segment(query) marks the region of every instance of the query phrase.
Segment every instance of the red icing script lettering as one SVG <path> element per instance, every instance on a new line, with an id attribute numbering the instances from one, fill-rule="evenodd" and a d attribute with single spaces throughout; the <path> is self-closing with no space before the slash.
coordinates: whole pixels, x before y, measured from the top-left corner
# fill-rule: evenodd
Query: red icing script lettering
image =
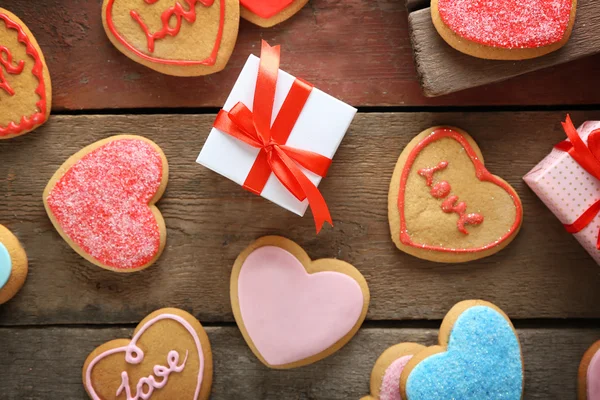
<path id="1" fill-rule="evenodd" d="M 434 198 L 439 199 L 447 198 L 442 202 L 441 207 L 442 211 L 446 213 L 455 213 L 460 217 L 457 223 L 457 227 L 460 232 L 464 234 L 469 234 L 465 227 L 466 224 L 474 225 L 478 225 L 482 223 L 484 218 L 480 214 L 474 213 L 467 214 L 466 211 L 467 206 L 465 202 L 460 202 L 456 204 L 459 200 L 458 196 L 453 196 L 447 197 L 451 191 L 451 185 L 446 181 L 442 181 L 433 185 L 433 179 L 435 173 L 448 167 L 448 162 L 442 160 L 437 166 L 429 168 L 425 168 L 418 170 L 418 174 L 426 179 L 426 185 L 432 188 L 430 193 Z"/>
<path id="2" fill-rule="evenodd" d="M 25 64 L 23 60 L 17 62 L 16 65 L 13 65 L 13 57 L 10 51 L 7 47 L 0 45 L 0 65 L 3 66 L 7 73 L 12 74 L 18 74 L 22 73 Z M 10 96 L 14 96 L 15 92 L 6 80 L 2 68 L 0 68 L 0 88 L 7 92 Z"/>
<path id="3" fill-rule="evenodd" d="M 155 45 L 155 41 L 165 38 L 167 36 L 176 36 L 180 31 L 182 24 L 182 20 L 184 19 L 191 24 L 196 21 L 196 8 L 197 3 L 201 3 L 204 7 L 209 7 L 214 4 L 214 0 L 184 0 L 188 7 L 186 11 L 181 4 L 177 3 L 169 8 L 161 14 L 162 28 L 158 31 L 154 33 L 150 32 L 148 27 L 142 19 L 138 12 L 133 10 L 130 13 L 131 17 L 138 23 L 146 35 L 149 52 L 154 52 Z M 146 4 L 152 5 L 159 0 L 144 0 Z M 175 26 L 171 28 L 170 23 L 172 17 L 175 17 Z"/>

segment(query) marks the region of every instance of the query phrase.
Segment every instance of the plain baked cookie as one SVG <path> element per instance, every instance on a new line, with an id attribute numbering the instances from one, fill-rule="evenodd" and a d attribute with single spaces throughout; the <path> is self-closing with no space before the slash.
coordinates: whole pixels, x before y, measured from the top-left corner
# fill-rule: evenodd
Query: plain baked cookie
<path id="1" fill-rule="evenodd" d="M 0 224 L 0 304 L 5 303 L 15 296 L 25 283 L 28 271 L 28 262 L 26 253 L 16 237 L 4 226 Z"/>
<path id="2" fill-rule="evenodd" d="M 522 220 L 522 205 L 517 193 L 506 181 L 492 174 L 485 168 L 483 157 L 476 143 L 466 132 L 454 127 L 433 127 L 422 132 L 409 143 L 401 154 L 395 168 L 390 186 L 388 206 L 390 227 L 393 241 L 400 250 L 417 257 L 432 261 L 449 263 L 464 262 L 482 258 L 498 252 L 510 243 L 518 233 Z"/>
<path id="3" fill-rule="evenodd" d="M 577 0 L 431 0 L 431 12 L 434 25 L 441 36 L 448 44 L 457 50 L 478 58 L 504 60 L 517 60 L 535 58 L 557 50 L 566 44 L 571 34 L 575 20 Z"/>
<path id="4" fill-rule="evenodd" d="M 50 76 L 43 54 L 34 36 L 24 23 L 16 16 L 7 10 L 0 8 L 0 139 L 7 139 L 21 135 L 31 131 L 46 122 L 50 114 L 52 99 L 52 94 Z"/>
<path id="5" fill-rule="evenodd" d="M 357 269 L 348 263 L 334 259 L 323 259 L 312 261 L 303 249 L 295 243 L 282 237 L 268 236 L 259 239 L 243 251 L 236 260 L 232 270 L 230 290 L 232 308 L 236 322 L 248 345 L 259 360 L 268 367 L 278 369 L 288 369 L 310 364 L 331 355 L 345 345 L 357 332 L 366 316 L 370 297 L 367 282 Z"/>
<path id="6" fill-rule="evenodd" d="M 116 48 L 131 59 L 161 73 L 178 76 L 197 76 L 215 73 L 224 69 L 233 51 L 238 34 L 240 6 L 238 0 L 179 0 L 175 3 L 171 0 L 104 0 L 102 10 L 102 20 L 107 36 Z"/>
<path id="7" fill-rule="evenodd" d="M 401 374 L 404 368 L 414 355 L 425 349 L 425 346 L 414 343 L 400 343 L 385 350 L 377 360 L 372 371 L 370 381 L 370 387 L 371 395 L 362 398 L 362 400 L 403 400 L 401 396 L 399 387 Z"/>
<path id="8" fill-rule="evenodd" d="M 106 343 L 95 349 L 87 358 L 84 364 L 82 375 L 84 387 L 92 400 L 116 399 L 208 399 L 211 391 L 213 368 L 212 354 L 209 339 L 204 329 L 197 319 L 185 311 L 173 308 L 166 308 L 154 312 L 145 318 L 136 328 L 132 339 L 117 339 Z"/>
<path id="9" fill-rule="evenodd" d="M 240 0 L 241 6 L 241 17 L 259 26 L 268 28 L 287 20 L 303 8 L 308 2 L 308 0 Z"/>
<path id="10" fill-rule="evenodd" d="M 46 210 L 55 228 L 70 246 L 83 257 L 95 265 L 117 272 L 133 272 L 146 268 L 154 263 L 162 253 L 166 240 L 166 227 L 162 216 L 155 204 L 164 193 L 168 180 L 168 165 L 166 157 L 158 145 L 146 138 L 132 135 L 118 135 L 97 142 L 83 149 L 68 159 L 55 173 L 44 190 L 43 199 Z"/>
<path id="11" fill-rule="evenodd" d="M 597 341 L 586 351 L 581 361 L 578 372 L 578 400 L 600 400 L 600 341 Z"/>
<path id="12" fill-rule="evenodd" d="M 407 364 L 401 374 L 400 383 L 402 399 L 411 400 L 453 399 L 468 400 L 496 399 L 501 400 L 518 400 L 522 398 L 523 390 L 524 371 L 520 345 L 517 334 L 509 318 L 496 306 L 488 302 L 480 300 L 469 300 L 458 303 L 450 310 L 442 322 L 439 334 L 439 345 L 430 347 L 416 354 Z"/>

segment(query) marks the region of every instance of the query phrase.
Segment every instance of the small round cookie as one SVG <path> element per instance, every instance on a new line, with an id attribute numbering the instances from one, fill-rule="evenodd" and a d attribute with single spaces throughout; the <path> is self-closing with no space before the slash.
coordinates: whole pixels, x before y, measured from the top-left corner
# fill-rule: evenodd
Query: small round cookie
<path id="1" fill-rule="evenodd" d="M 405 367 L 412 358 L 427 347 L 414 343 L 400 343 L 389 348 L 383 352 L 376 362 L 371 373 L 370 384 L 371 395 L 362 398 L 362 400 L 403 400 L 401 396 L 399 387 L 401 374 Z"/>
<path id="2" fill-rule="evenodd" d="M 303 249 L 295 243 L 283 237 L 268 236 L 259 239 L 243 251 L 237 258 L 233 267 L 230 284 L 231 303 L 235 320 L 247 343 L 258 359 L 268 367 L 276 369 L 288 369 L 311 364 L 332 354 L 344 346 L 358 331 L 366 316 L 370 295 L 366 280 L 355 267 L 345 262 L 334 259 L 323 259 L 312 261 Z"/>
<path id="3" fill-rule="evenodd" d="M 102 20 L 107 36 L 116 48 L 131 59 L 161 73 L 178 76 L 198 76 L 212 74 L 224 69 L 233 51 L 238 34 L 240 9 L 239 0 L 178 0 L 174 5 L 172 0 L 104 0 L 102 10 Z"/>
<path id="4" fill-rule="evenodd" d="M 118 135 L 97 142 L 83 149 L 68 159 L 55 173 L 44 190 L 43 199 L 46 210 L 57 231 L 73 249 L 88 261 L 103 268 L 117 272 L 133 272 L 149 267 L 160 257 L 166 242 L 166 229 L 164 219 L 155 204 L 163 195 L 168 181 L 168 165 L 166 157 L 160 147 L 150 140 L 143 137 L 131 135 Z"/>
<path id="5" fill-rule="evenodd" d="M 25 283 L 28 271 L 28 262 L 26 253 L 16 237 L 4 226 L 0 224 L 0 304 L 5 303 L 15 296 Z"/>
<path id="6" fill-rule="evenodd" d="M 278 24 L 287 20 L 303 8 L 308 2 L 308 0 L 240 0 L 241 6 L 241 17 L 259 26 L 267 28 Z"/>
<path id="7" fill-rule="evenodd" d="M 24 23 L 17 16 L 0 7 L 0 139 L 7 139 L 22 135 L 35 129 L 47 121 L 51 112 L 52 94 L 50 76 L 43 54 L 34 36 Z"/>
<path id="8" fill-rule="evenodd" d="M 443 320 L 439 333 L 439 345 L 430 347 L 416 354 L 406 365 L 401 374 L 400 383 L 401 398 L 407 400 L 454 399 L 469 400 L 495 399 L 518 400 L 523 396 L 524 369 L 519 339 L 510 319 L 496 306 L 483 300 L 468 300 L 459 303 L 452 308 Z"/>
<path id="9" fill-rule="evenodd" d="M 506 181 L 492 174 L 485 168 L 482 154 L 474 140 L 464 131 L 451 127 L 432 127 L 420 133 L 409 143 L 401 154 L 395 168 L 390 186 L 388 206 L 390 227 L 393 241 L 400 250 L 417 257 L 435 262 L 454 263 L 470 261 L 489 256 L 503 249 L 516 237 L 522 222 L 522 205 L 517 193 Z"/>
<path id="10" fill-rule="evenodd" d="M 198 320 L 185 311 L 173 308 L 166 308 L 154 312 L 145 318 L 136 328 L 132 339 L 116 339 L 101 345 L 88 356 L 84 364 L 82 375 L 84 387 L 90 398 L 94 400 L 109 399 L 180 399 L 203 400 L 209 398 L 212 384 L 213 366 L 211 347 L 207 334 Z"/>
<path id="11" fill-rule="evenodd" d="M 449 45 L 461 52 L 478 58 L 502 60 L 518 60 L 535 58 L 557 50 L 566 44 L 571 34 L 575 20 L 577 0 L 431 0 L 431 12 L 434 25 L 441 36 Z"/>
<path id="12" fill-rule="evenodd" d="M 586 351 L 581 361 L 578 372 L 578 400 L 600 400 L 600 341 L 597 341 Z"/>

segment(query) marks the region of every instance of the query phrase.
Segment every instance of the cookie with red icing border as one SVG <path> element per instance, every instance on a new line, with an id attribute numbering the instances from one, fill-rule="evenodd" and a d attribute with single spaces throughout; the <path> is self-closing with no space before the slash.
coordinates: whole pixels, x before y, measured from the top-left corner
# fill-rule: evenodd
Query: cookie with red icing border
<path id="1" fill-rule="evenodd" d="M 600 399 L 600 341 L 597 341 L 584 353 L 578 371 L 578 400 L 596 400 Z"/>
<path id="2" fill-rule="evenodd" d="M 154 263 L 162 253 L 166 240 L 166 227 L 162 216 L 155 204 L 163 195 L 168 179 L 168 165 L 166 157 L 158 145 L 146 138 L 132 135 L 118 135 L 97 142 L 83 149 L 68 159 L 51 178 L 44 192 L 43 199 L 46 210 L 53 224 L 59 233 L 74 250 L 90 262 L 103 268 L 118 272 L 132 272 L 146 268 Z"/>
<path id="3" fill-rule="evenodd" d="M 308 0 L 240 0 L 241 6 L 241 17 L 261 27 L 271 27 L 288 19 L 302 9 L 308 2 Z"/>
<path id="4" fill-rule="evenodd" d="M 122 399 L 126 400 L 143 399 L 208 399 L 211 391 L 213 368 L 211 348 L 207 334 L 198 320 L 185 311 L 173 308 L 166 308 L 154 312 L 141 321 L 135 330 L 132 339 L 116 339 L 102 345 L 93 351 L 85 361 L 82 375 L 84 387 L 90 398 L 94 400 L 109 399 Z"/>
<path id="5" fill-rule="evenodd" d="M 557 50 L 566 44 L 571 34 L 575 20 L 577 0 L 431 0 L 431 12 L 434 26 L 445 41 L 451 46 L 459 51 L 479 58 L 505 60 L 515 60 L 535 58 Z"/>
<path id="6" fill-rule="evenodd" d="M 118 50 L 133 60 L 161 73 L 178 76 L 197 76 L 211 74 L 222 70 L 226 65 L 234 48 L 238 33 L 240 6 L 238 0 L 104 0 L 102 11 L 103 26 L 109 39 Z"/>
<path id="7" fill-rule="evenodd" d="M 52 97 L 50 75 L 42 52 L 34 36 L 24 23 L 16 16 L 7 10 L 0 8 L 0 139 L 7 139 L 21 135 L 31 131 L 46 122 L 50 114 Z"/>
<path id="8" fill-rule="evenodd" d="M 401 343 L 393 346 L 384 351 L 377 360 L 372 371 L 370 381 L 370 387 L 371 395 L 362 398 L 362 400 L 403 400 L 400 393 L 400 377 L 404 368 L 414 356 L 425 349 L 426 347 L 422 345 L 414 343 Z"/>
<path id="9" fill-rule="evenodd" d="M 312 261 L 303 249 L 291 240 L 276 236 L 268 236 L 259 239 L 243 251 L 237 258 L 233 267 L 230 284 L 231 303 L 235 320 L 247 343 L 258 359 L 268 367 L 276 369 L 289 369 L 314 363 L 334 353 L 346 344 L 357 332 L 366 316 L 370 295 L 366 280 L 356 268 L 345 262 L 334 259 L 323 259 Z"/>
<path id="10" fill-rule="evenodd" d="M 388 199 L 389 222 L 393 241 L 400 250 L 423 259 L 439 262 L 464 262 L 489 256 L 503 249 L 516 237 L 522 223 L 522 204 L 516 192 L 506 181 L 492 174 L 485 167 L 482 153 L 474 140 L 464 131 L 451 127 L 433 127 L 422 132 L 409 143 L 401 154 L 393 174 Z"/>
<path id="11" fill-rule="evenodd" d="M 2 225 L 0 225 L 0 304 L 7 302 L 17 294 L 24 284 L 28 273 L 28 262 L 26 253 L 19 241 L 12 232 Z"/>

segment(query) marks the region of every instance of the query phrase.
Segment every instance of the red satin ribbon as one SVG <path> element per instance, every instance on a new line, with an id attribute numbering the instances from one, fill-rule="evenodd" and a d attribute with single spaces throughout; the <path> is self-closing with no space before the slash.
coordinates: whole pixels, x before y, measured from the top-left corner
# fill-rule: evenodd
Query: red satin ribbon
<path id="1" fill-rule="evenodd" d="M 312 90 L 312 85 L 296 78 L 272 126 L 271 122 L 280 58 L 280 46 L 271 47 L 267 42 L 262 40 L 261 56 L 252 111 L 240 101 L 228 112 L 221 109 L 215 121 L 214 127 L 260 150 L 243 187 L 256 194 L 261 194 L 271 173 L 300 201 L 307 199 L 312 210 L 318 234 L 324 223 L 333 224 L 326 202 L 318 189 L 302 171 L 299 165 L 324 178 L 331 163 L 331 159 L 316 153 L 290 147 L 285 145 L 294 126 Z"/>
<path id="2" fill-rule="evenodd" d="M 555 146 L 556 149 L 566 152 L 583 168 L 589 173 L 600 181 L 600 161 L 583 141 L 580 137 L 568 114 L 567 119 L 562 125 L 570 141 L 564 141 Z M 571 233 L 578 233 L 588 226 L 600 212 L 600 199 L 590 207 L 573 223 L 564 225 L 567 231 Z M 600 231 L 599 233 L 596 246 L 600 251 Z"/>

